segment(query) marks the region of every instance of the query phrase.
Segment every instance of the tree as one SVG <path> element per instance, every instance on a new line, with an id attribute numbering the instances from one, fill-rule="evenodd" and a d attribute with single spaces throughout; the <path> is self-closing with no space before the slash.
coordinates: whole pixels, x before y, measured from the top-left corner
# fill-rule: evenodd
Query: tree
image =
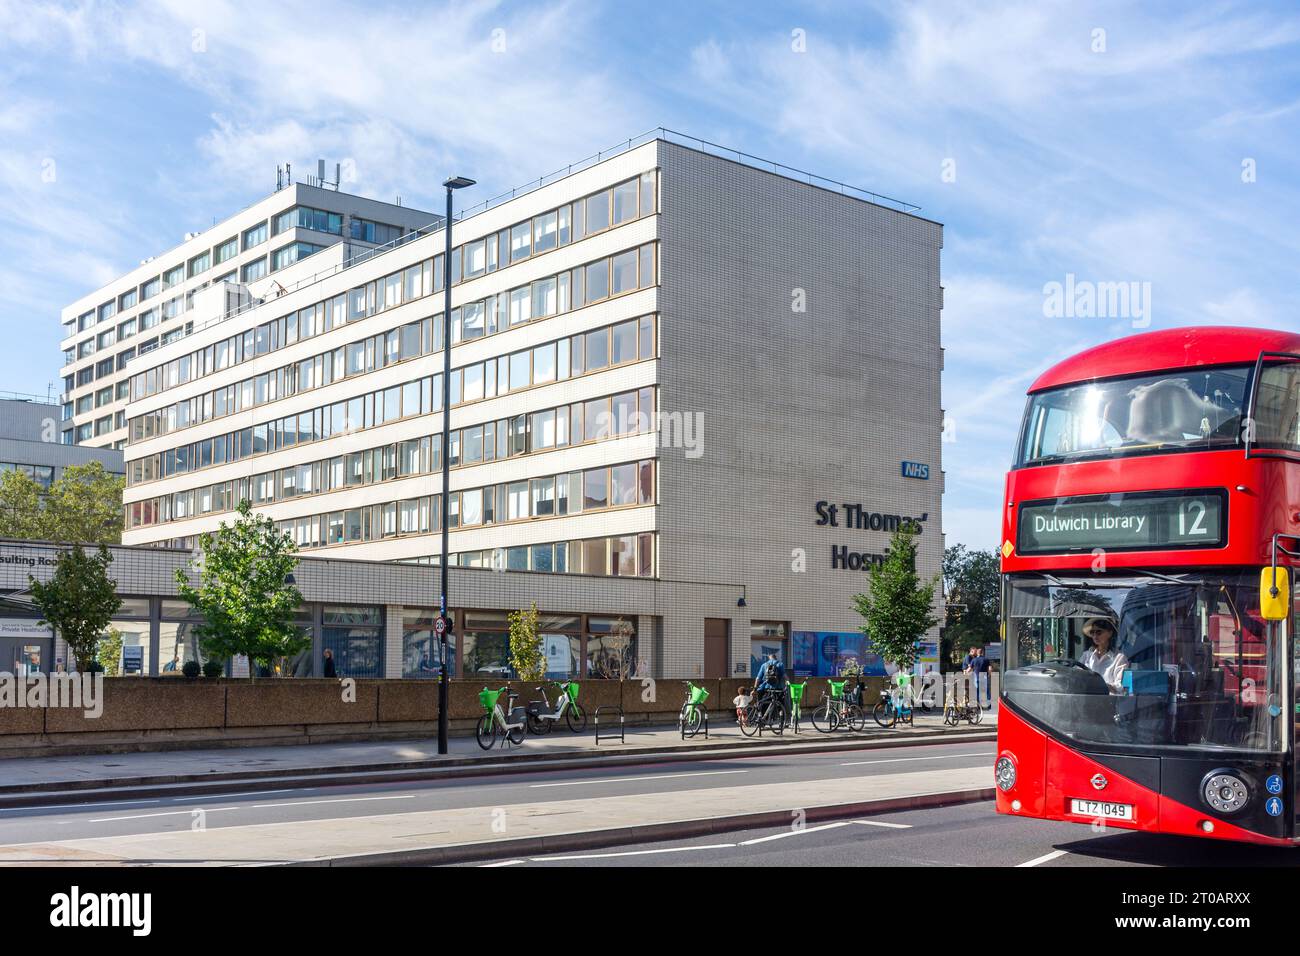
<path id="1" fill-rule="evenodd" d="M 121 652 L 123 644 L 123 634 L 117 628 L 111 628 L 99 643 L 96 654 L 97 660 L 107 678 L 119 676 L 119 670 L 121 662 Z"/>
<path id="2" fill-rule="evenodd" d="M 176 571 L 178 592 L 205 619 L 195 630 L 208 657 L 222 661 L 243 653 L 250 660 L 249 677 L 253 681 L 259 663 L 269 668 L 274 659 L 294 656 L 309 647 L 310 637 L 292 622 L 303 597 L 289 579 L 297 565 L 296 546 L 288 535 L 278 532 L 270 518 L 252 513 L 250 503 L 244 499 L 237 508 L 239 518 L 231 525 L 223 521 L 216 532 L 205 532 L 199 536 L 200 555 L 191 564 L 199 579 L 196 587 L 183 568 Z"/>
<path id="3" fill-rule="evenodd" d="M 41 487 L 32 476 L 16 469 L 10 469 L 0 475 L 0 536 L 19 539 L 32 540 L 40 538 L 41 500 Z"/>
<path id="4" fill-rule="evenodd" d="M 539 612 L 534 602 L 530 608 L 513 612 L 508 615 L 510 657 L 511 665 L 521 681 L 538 681 L 545 677 L 545 659 L 541 641 L 538 634 Z"/>
<path id="5" fill-rule="evenodd" d="M 30 587 L 34 602 L 43 615 L 42 623 L 50 626 L 67 643 L 80 671 L 91 671 L 99 641 L 122 602 L 116 592 L 116 582 L 108 576 L 108 569 L 113 559 L 107 548 L 101 545 L 96 553 L 87 554 L 78 544 L 59 554 L 53 574 L 48 582 L 39 581 L 29 575 Z"/>
<path id="6" fill-rule="evenodd" d="M 864 620 L 863 630 L 875 650 L 886 661 L 904 669 L 910 668 L 916 659 L 918 640 L 939 621 L 932 611 L 935 590 L 939 582 L 938 576 L 927 584 L 921 581 L 916 571 L 916 533 L 909 528 L 900 528 L 893 537 L 884 560 L 871 566 L 869 577 L 869 589 L 867 593 L 855 595 L 853 599 L 855 608 Z"/>
<path id="7" fill-rule="evenodd" d="M 99 461 L 82 465 L 68 466 L 47 492 L 29 475 L 15 469 L 0 475 L 0 536 L 25 539 L 110 544 L 120 543 L 123 521 L 122 501 L 123 479 L 108 473 Z"/>
<path id="8" fill-rule="evenodd" d="M 93 461 L 86 464 L 67 467 L 52 485 L 45 499 L 41 522 L 43 539 L 57 541 L 79 541 L 103 544 L 120 544 L 123 522 L 122 495 L 124 480 L 107 472 L 101 462 Z"/>
<path id="9" fill-rule="evenodd" d="M 942 652 L 950 665 L 956 663 L 965 648 L 985 645 L 999 640 L 1000 584 L 1000 564 L 996 551 L 971 550 L 960 544 L 947 548 L 944 555 L 943 572 L 946 596 L 945 623 Z"/>

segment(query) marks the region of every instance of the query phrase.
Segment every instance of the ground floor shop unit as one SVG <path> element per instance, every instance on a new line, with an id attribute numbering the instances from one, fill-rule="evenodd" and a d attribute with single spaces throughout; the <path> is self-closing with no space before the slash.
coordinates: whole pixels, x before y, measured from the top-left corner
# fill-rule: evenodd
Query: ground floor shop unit
<path id="1" fill-rule="evenodd" d="M 776 653 L 795 675 L 833 676 L 849 658 L 884 671 L 843 609 L 820 620 L 803 620 L 778 606 L 766 606 L 744 582 L 680 582 L 636 577 L 565 575 L 455 567 L 449 569 L 453 627 L 448 663 L 452 676 L 487 680 L 511 677 L 508 614 L 536 603 L 548 677 L 589 679 L 746 677 L 753 674 L 770 653 Z M 303 557 L 293 575 L 303 599 L 297 622 L 311 638 L 310 648 L 273 666 L 273 676 L 324 676 L 328 651 L 338 676 L 362 678 L 436 678 L 440 655 L 433 629 L 439 597 L 439 569 L 435 566 Z M 201 621 L 177 592 L 175 570 L 190 567 L 192 551 L 117 546 L 110 570 L 123 603 L 109 628 L 118 675 L 180 675 L 186 661 L 205 659 L 196 630 Z M 0 670 L 22 673 L 58 671 L 70 667 L 67 645 L 44 625 L 32 601 L 29 577 L 48 579 L 60 550 L 60 545 L 0 540 Z M 248 673 L 236 663 L 233 674 Z"/>

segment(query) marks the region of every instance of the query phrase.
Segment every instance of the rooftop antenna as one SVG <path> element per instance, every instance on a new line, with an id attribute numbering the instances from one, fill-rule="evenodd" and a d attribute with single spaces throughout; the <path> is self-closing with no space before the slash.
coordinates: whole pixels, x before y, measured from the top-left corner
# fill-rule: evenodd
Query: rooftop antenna
<path id="1" fill-rule="evenodd" d="M 279 191 L 283 188 L 283 175 L 284 171 L 282 166 L 277 165 L 277 183 L 276 190 Z"/>

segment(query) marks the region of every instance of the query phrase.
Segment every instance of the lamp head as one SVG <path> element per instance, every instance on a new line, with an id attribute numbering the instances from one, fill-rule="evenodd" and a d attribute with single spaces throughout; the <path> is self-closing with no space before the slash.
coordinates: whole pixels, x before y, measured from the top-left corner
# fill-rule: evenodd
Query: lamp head
<path id="1" fill-rule="evenodd" d="M 457 189 L 464 188 L 475 185 L 477 181 L 461 176 L 453 176 L 444 181 L 443 186 L 449 189 Z"/>

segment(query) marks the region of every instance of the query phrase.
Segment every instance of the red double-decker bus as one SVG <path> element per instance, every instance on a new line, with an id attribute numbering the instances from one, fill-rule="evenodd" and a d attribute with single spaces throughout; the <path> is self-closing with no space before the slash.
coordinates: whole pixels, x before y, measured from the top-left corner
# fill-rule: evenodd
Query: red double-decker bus
<path id="1" fill-rule="evenodd" d="M 1049 369 L 1032 384 L 1003 504 L 1003 669 L 996 759 L 997 809 L 1004 814 L 1269 844 L 1294 843 L 1300 836 L 1297 820 L 1295 621 L 1289 576 L 1300 532 L 1300 335 L 1280 331 L 1207 326 L 1139 334 L 1087 350 Z"/>

